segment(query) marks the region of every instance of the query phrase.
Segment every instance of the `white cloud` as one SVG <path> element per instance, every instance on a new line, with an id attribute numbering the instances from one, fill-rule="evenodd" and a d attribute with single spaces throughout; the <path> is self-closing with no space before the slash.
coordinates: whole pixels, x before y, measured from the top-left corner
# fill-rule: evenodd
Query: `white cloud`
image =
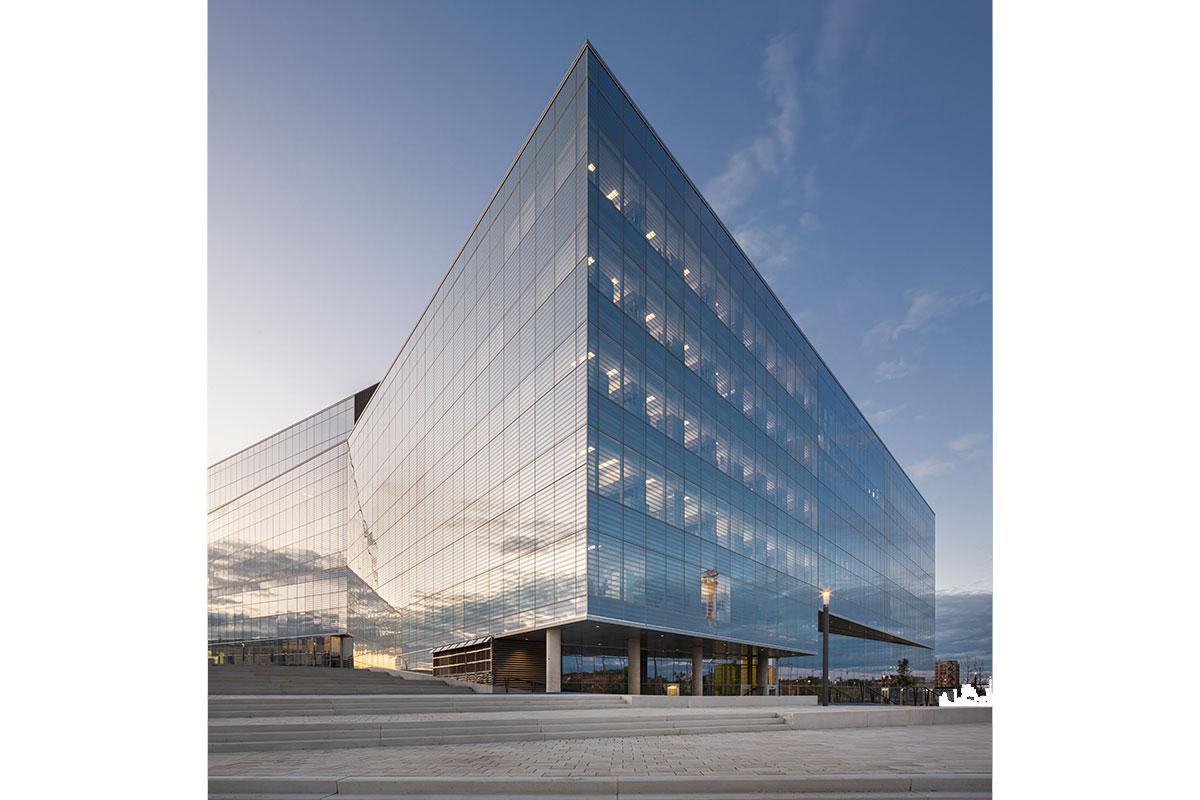
<path id="1" fill-rule="evenodd" d="M 797 51 L 796 37 L 791 34 L 783 34 L 772 38 L 764 50 L 762 86 L 771 102 L 773 110 L 766 124 L 767 130 L 754 138 L 746 146 L 732 154 L 724 170 L 709 182 L 703 194 L 721 215 L 727 215 L 742 205 L 753 191 L 765 178 L 778 176 L 784 166 L 790 163 L 795 155 L 800 130 L 803 124 L 798 75 L 795 66 Z"/>
<path id="2" fill-rule="evenodd" d="M 871 422 L 877 425 L 882 425 L 887 423 L 894 419 L 899 412 L 903 410 L 905 405 L 886 409 L 882 409 L 870 415 Z"/>
<path id="3" fill-rule="evenodd" d="M 886 320 L 873 327 L 864 338 L 864 343 L 888 345 L 894 343 L 903 335 L 921 331 L 950 316 L 961 309 L 987 302 L 990 298 L 985 292 L 973 290 L 952 294 L 943 290 L 923 290 L 909 294 L 910 302 L 904 319 L 898 322 L 894 320 Z"/>
<path id="4" fill-rule="evenodd" d="M 732 155 L 724 171 L 712 180 L 704 190 L 704 196 L 714 207 L 719 215 L 725 215 L 740 206 L 759 181 L 759 167 L 755 164 L 751 151 L 739 151 Z"/>
<path id="5" fill-rule="evenodd" d="M 988 435 L 984 433 L 969 433 L 954 439 L 949 442 L 950 449 L 956 452 L 966 452 L 974 450 L 982 443 L 987 440 Z"/>
<path id="6" fill-rule="evenodd" d="M 767 270 L 785 266 L 796 252 L 798 245 L 796 240 L 783 225 L 762 225 L 755 222 L 748 222 L 736 228 L 733 232 L 734 238 L 754 263 L 761 269 Z"/>
<path id="7" fill-rule="evenodd" d="M 947 442 L 947 448 L 950 452 L 950 456 L 938 456 L 927 458 L 912 465 L 907 470 L 908 474 L 915 479 L 931 478 L 947 474 L 956 469 L 959 464 L 986 454 L 987 450 L 985 442 L 990 438 L 987 433 L 973 432 L 955 438 Z"/>
<path id="8" fill-rule="evenodd" d="M 929 458 L 917 462 L 911 465 L 906 472 L 912 477 L 918 479 L 932 478 L 947 474 L 955 469 L 956 463 L 947 459 Z"/>
<path id="9" fill-rule="evenodd" d="M 975 433 L 969 433 L 951 440 L 948 444 L 949 449 L 958 454 L 961 459 L 966 460 L 973 459 L 986 454 L 987 448 L 985 444 L 989 437 L 986 433 L 979 432 Z"/>
<path id="10" fill-rule="evenodd" d="M 864 28 L 860 4 L 844 1 L 830 4 L 822 22 L 811 61 L 809 86 L 816 118 L 823 127 L 825 136 L 831 136 L 839 127 L 839 120 L 842 115 L 842 93 L 847 74 L 851 69 L 855 60 L 863 56 L 866 43 L 872 39 Z"/>
<path id="11" fill-rule="evenodd" d="M 895 380 L 906 376 L 914 372 L 914 367 L 903 359 L 895 361 L 885 361 L 878 364 L 874 370 L 874 374 L 877 380 L 884 381 Z"/>
<path id="12" fill-rule="evenodd" d="M 763 71 L 764 75 L 763 83 L 769 96 L 773 99 L 776 108 L 769 124 L 784 161 L 790 161 L 794 154 L 799 131 L 803 121 L 799 97 L 798 76 L 795 68 L 796 44 L 794 36 L 782 35 L 772 39 L 765 50 Z"/>

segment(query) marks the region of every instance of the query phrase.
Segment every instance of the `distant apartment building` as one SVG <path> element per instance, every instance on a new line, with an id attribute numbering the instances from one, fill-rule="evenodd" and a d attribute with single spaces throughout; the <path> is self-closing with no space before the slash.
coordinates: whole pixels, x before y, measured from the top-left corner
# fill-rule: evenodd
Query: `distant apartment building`
<path id="1" fill-rule="evenodd" d="M 939 660 L 935 662 L 935 685 L 938 687 L 957 688 L 961 685 L 960 674 L 960 663 L 956 660 Z"/>

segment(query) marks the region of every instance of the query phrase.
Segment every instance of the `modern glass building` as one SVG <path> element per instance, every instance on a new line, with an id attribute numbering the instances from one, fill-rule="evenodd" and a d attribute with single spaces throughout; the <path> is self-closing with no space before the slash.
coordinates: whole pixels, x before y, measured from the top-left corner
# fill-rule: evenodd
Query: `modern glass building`
<path id="1" fill-rule="evenodd" d="M 355 662 L 462 673 L 467 652 L 472 674 L 557 690 L 659 692 L 677 682 L 683 692 L 728 693 L 767 689 L 820 671 L 819 588 L 832 589 L 832 676 L 877 679 L 906 657 L 918 677 L 933 678 L 934 514 L 763 279 L 593 49 L 585 43 L 398 355 L 364 407 L 347 400 L 322 413 L 322 445 L 298 438 L 310 419 L 213 467 L 210 473 L 210 639 L 242 641 L 337 635 L 352 637 Z M 370 614 L 358 614 L 355 596 L 369 597 Z M 315 485 L 327 500 L 299 497 Z M 245 556 L 226 553 L 235 540 Z"/>
<path id="2" fill-rule="evenodd" d="M 209 657 L 214 663 L 227 661 L 342 666 L 392 666 L 399 639 L 398 618 L 347 565 L 348 484 L 350 478 L 347 437 L 375 387 L 367 388 L 211 466 L 208 473 Z"/>

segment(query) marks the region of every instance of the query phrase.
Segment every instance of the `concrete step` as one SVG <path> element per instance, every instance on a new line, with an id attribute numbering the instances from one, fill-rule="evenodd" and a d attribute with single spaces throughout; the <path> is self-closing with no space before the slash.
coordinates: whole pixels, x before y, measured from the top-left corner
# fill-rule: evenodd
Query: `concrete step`
<path id="1" fill-rule="evenodd" d="M 558 695 L 471 695 L 405 697 L 387 696 L 353 696 L 314 698 L 289 698 L 257 697 L 242 699 L 209 699 L 209 719 L 259 717 L 330 716 L 337 715 L 374 715 L 541 710 L 626 708 L 628 704 L 619 696 L 589 695 L 568 696 Z"/>
<path id="2" fill-rule="evenodd" d="M 509 741 L 538 741 L 595 738 L 622 738 L 648 736 L 691 735 L 713 733 L 758 732 L 787 728 L 781 718 L 720 722 L 700 719 L 694 723 L 668 720 L 653 722 L 630 721 L 572 725 L 566 723 L 546 728 L 535 724 L 484 731 L 466 732 L 439 732 L 436 728 L 419 731 L 377 731 L 372 735 L 362 732 L 319 736 L 319 732 L 283 733 L 268 733 L 264 739 L 253 736 L 240 740 L 210 741 L 209 751 L 216 753 L 293 750 L 318 750 L 375 747 L 393 747 L 504 742 Z"/>
<path id="3" fill-rule="evenodd" d="M 416 714 L 479 713 L 506 712 L 518 711 L 521 709 L 487 707 L 470 709 L 439 707 L 407 707 L 395 708 L 382 706 L 371 708 L 324 708 L 290 711 L 275 709 L 261 709 L 210 711 L 209 720 L 258 718 L 271 719 L 303 717 L 361 716 L 386 716 Z M 546 706 L 539 710 L 581 710 L 604 709 L 610 707 L 598 706 Z"/>
<path id="4" fill-rule="evenodd" d="M 465 686 L 447 683 L 432 676 L 415 678 L 376 670 L 308 667 L 252 666 L 226 666 L 209 668 L 208 690 L 210 695 L 248 694 L 273 695 L 300 694 L 473 694 L 472 690 Z"/>
<path id="5" fill-rule="evenodd" d="M 545 693 L 527 694 L 481 694 L 469 693 L 468 697 L 475 703 L 505 703 L 578 702 L 589 701 L 610 703 L 616 705 L 628 704 L 622 695 L 598 694 Z M 264 702 L 284 704 L 311 702 L 329 700 L 354 701 L 366 701 L 370 698 L 356 694 L 340 696 L 336 692 L 331 693 L 308 695 L 296 695 L 287 697 L 244 695 L 237 699 L 252 699 L 259 698 Z M 221 702 L 234 702 L 235 698 L 218 698 L 210 698 L 210 703 Z M 388 699 L 398 702 L 403 702 L 402 696 Z M 454 697 L 454 701 L 459 701 L 460 697 Z"/>
<path id="6" fill-rule="evenodd" d="M 372 695 L 327 695 L 323 697 L 307 697 L 238 696 L 209 698 L 209 707 L 240 707 L 248 705 L 276 708 L 300 708 L 324 706 L 336 706 L 345 707 L 356 706 L 369 707 L 382 704 L 401 706 L 470 706 L 474 708 L 496 707 L 511 708 L 535 708 L 551 706 L 602 705 L 608 707 L 624 707 L 628 705 L 622 698 L 606 699 L 592 699 L 603 696 L 583 696 L 578 699 L 554 695 L 538 697 L 511 695 L 507 697 L 492 698 L 485 695 L 430 695 L 407 697 Z"/>
<path id="7" fill-rule="evenodd" d="M 315 739 L 379 734 L 383 737 L 411 734 L 455 733 L 476 731 L 484 722 L 476 718 L 382 723 L 347 723 L 321 724 L 317 723 L 225 725 L 209 725 L 209 741 L 265 740 L 290 738 L 301 739 Z M 639 714 L 612 713 L 603 715 L 531 718 L 527 717 L 486 720 L 486 728 L 503 732 L 534 729 L 551 731 L 636 725 L 690 725 L 755 723 L 784 724 L 784 719 L 766 711 L 715 715 Z"/>
<path id="8" fill-rule="evenodd" d="M 282 695 L 338 694 L 352 694 L 375 695 L 383 694 L 403 696 L 408 695 L 473 695 L 471 689 L 445 686 L 416 689 L 405 689 L 393 687 L 358 687 L 356 692 L 356 687 L 279 687 L 246 686 L 242 687 L 209 687 L 209 696 Z"/>
<path id="9" fill-rule="evenodd" d="M 991 774 L 913 774 L 867 773 L 863 774 L 773 776 L 646 776 L 551 778 L 516 776 L 474 777 L 365 777 L 357 778 L 269 776 L 210 776 L 209 793 L 211 798 L 286 797 L 396 797 L 451 798 L 484 797 L 497 798 L 552 798 L 585 797 L 595 800 L 637 797 L 643 800 L 658 798 L 727 799 L 759 797 L 803 797 L 812 800 L 828 800 L 866 797 L 875 800 L 936 797 L 940 800 L 991 797 Z"/>

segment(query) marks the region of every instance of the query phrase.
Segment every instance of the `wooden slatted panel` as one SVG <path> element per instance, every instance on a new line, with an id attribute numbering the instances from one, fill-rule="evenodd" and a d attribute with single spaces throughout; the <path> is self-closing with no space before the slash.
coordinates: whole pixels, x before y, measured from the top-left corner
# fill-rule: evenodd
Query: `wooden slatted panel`
<path id="1" fill-rule="evenodd" d="M 544 690 L 545 678 L 545 641 L 528 641 L 517 639 L 495 639 L 493 646 L 494 685 L 503 687 L 505 680 L 510 681 L 513 688 L 527 689 L 531 682 L 537 690 Z"/>

